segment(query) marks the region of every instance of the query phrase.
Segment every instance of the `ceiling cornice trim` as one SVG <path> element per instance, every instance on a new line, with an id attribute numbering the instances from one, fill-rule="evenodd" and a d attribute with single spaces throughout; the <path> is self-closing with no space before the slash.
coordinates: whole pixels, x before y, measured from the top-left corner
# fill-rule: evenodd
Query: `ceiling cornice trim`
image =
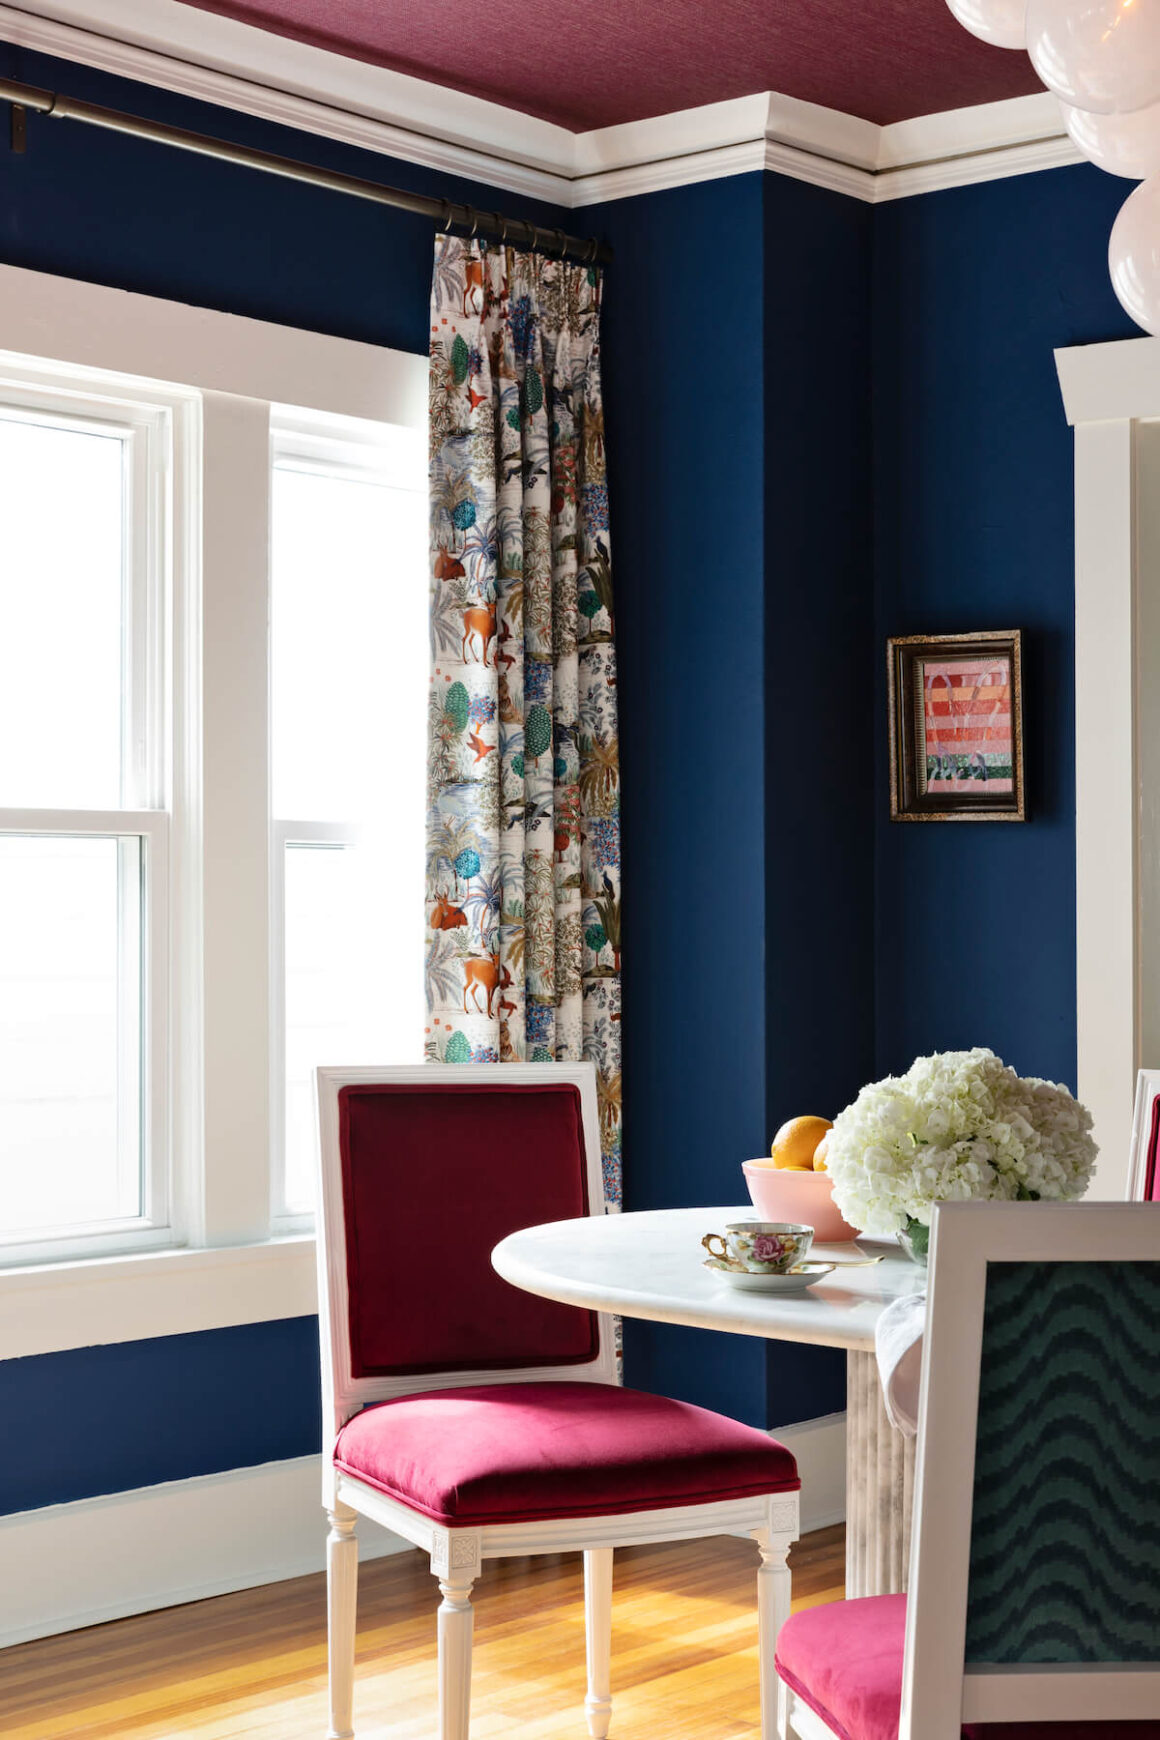
<path id="1" fill-rule="evenodd" d="M 873 203 L 1082 161 L 1064 130 L 1056 100 L 1048 93 L 926 116 L 884 127 L 798 99 L 770 92 L 580 134 L 482 99 L 317 48 L 170 0 L 40 0 L 38 12 L 0 3 L 0 36 L 9 42 L 324 137 L 568 208 L 579 207 L 763 169 Z"/>

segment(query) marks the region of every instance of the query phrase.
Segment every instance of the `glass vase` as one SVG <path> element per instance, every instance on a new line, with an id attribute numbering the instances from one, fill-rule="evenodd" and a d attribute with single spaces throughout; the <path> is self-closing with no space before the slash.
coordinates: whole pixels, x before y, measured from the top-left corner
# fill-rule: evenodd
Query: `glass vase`
<path id="1" fill-rule="evenodd" d="M 907 1220 L 905 1227 L 896 1234 L 898 1242 L 907 1255 L 914 1262 L 923 1267 L 927 1267 L 930 1228 L 913 1217 Z"/>

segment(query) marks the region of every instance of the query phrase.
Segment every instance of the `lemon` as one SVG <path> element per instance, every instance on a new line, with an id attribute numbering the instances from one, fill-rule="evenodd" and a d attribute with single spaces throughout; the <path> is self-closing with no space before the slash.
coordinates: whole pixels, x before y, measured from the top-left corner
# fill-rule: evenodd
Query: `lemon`
<path id="1" fill-rule="evenodd" d="M 813 1157 L 813 1171 L 824 1172 L 828 1169 L 826 1164 L 828 1148 L 829 1132 L 827 1132 L 818 1144 Z"/>
<path id="2" fill-rule="evenodd" d="M 770 1152 L 775 1166 L 781 1169 L 796 1170 L 813 1170 L 814 1155 L 821 1141 L 832 1127 L 830 1120 L 815 1116 L 799 1116 L 784 1123 L 773 1139 Z"/>

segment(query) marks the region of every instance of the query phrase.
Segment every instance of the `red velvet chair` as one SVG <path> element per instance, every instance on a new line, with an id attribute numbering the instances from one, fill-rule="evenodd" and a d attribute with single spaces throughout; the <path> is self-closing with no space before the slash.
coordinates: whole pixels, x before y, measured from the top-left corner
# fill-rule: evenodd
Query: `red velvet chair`
<path id="1" fill-rule="evenodd" d="M 331 1737 L 351 1736 L 357 1565 L 355 1514 L 366 1515 L 428 1552 L 443 1598 L 437 1617 L 441 1740 L 467 1740 L 472 1635 L 471 1588 L 485 1557 L 584 1551 L 589 1732 L 601 1740 L 609 1726 L 612 1555 L 615 1545 L 744 1533 L 757 1541 L 762 1737 L 773 1740 L 776 1728 L 775 1638 L 789 1607 L 788 1548 L 797 1535 L 799 1481 L 793 1456 L 764 1433 L 694 1406 L 618 1387 L 608 1318 L 521 1293 L 493 1272 L 489 1253 L 500 1239 L 523 1226 L 604 1211 L 593 1068 L 591 1064 L 318 1069 L 321 1171 L 319 1249 L 325 1450 L 323 1502 L 329 1514 L 328 1565 Z"/>

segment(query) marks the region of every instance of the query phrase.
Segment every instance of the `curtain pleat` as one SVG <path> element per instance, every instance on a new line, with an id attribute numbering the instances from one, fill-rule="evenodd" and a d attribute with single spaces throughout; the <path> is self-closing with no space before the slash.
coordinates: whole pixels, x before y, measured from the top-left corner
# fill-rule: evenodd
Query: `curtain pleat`
<path id="1" fill-rule="evenodd" d="M 601 279 L 598 269 L 441 234 L 435 241 L 430 357 L 431 675 L 428 745 L 427 1058 L 447 1062 L 592 1059 L 597 1068 L 605 1191 L 610 1204 L 621 1197 L 621 897 L 616 673 L 599 342 Z"/>

